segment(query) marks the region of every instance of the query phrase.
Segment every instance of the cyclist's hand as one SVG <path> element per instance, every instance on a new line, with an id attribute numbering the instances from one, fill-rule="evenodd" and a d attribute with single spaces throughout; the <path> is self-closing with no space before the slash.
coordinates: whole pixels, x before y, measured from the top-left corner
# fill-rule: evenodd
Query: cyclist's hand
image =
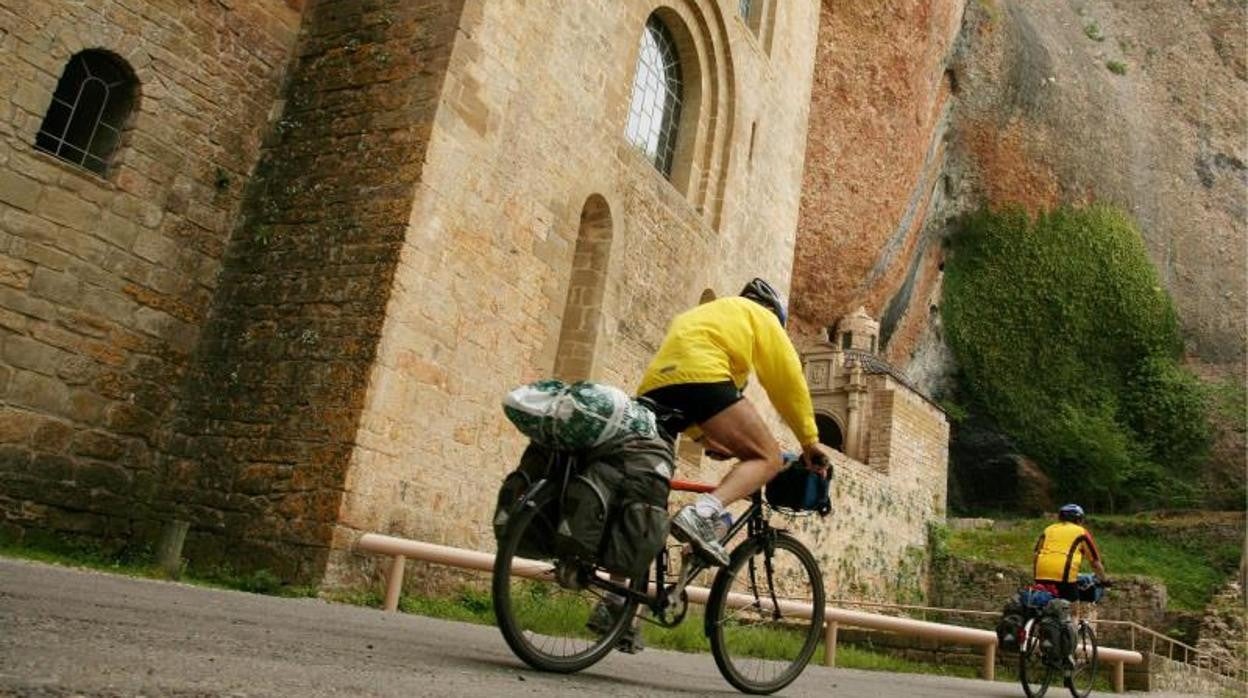
<path id="1" fill-rule="evenodd" d="M 822 452 L 821 447 L 817 444 L 810 444 L 803 447 L 803 451 L 801 457 L 807 469 L 818 473 L 824 477 L 831 477 L 831 468 L 830 463 L 826 455 Z"/>

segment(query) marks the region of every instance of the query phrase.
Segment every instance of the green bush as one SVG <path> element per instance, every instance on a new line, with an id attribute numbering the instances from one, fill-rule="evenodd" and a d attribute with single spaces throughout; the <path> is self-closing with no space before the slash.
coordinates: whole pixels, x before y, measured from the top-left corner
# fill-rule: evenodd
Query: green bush
<path id="1" fill-rule="evenodd" d="M 949 341 L 960 367 L 959 388 L 969 410 L 990 416 L 1057 482 L 1061 494 L 1116 508 L 1187 504 L 1194 495 L 1186 479 L 1205 457 L 1210 439 L 1207 399 L 1197 379 L 1178 365 L 1182 342 L 1172 302 L 1161 287 L 1136 228 L 1128 216 L 1108 206 L 1096 205 L 1084 208 L 1061 208 L 1033 219 L 1022 210 L 984 211 L 969 217 L 954 236 L 945 279 L 945 315 Z"/>

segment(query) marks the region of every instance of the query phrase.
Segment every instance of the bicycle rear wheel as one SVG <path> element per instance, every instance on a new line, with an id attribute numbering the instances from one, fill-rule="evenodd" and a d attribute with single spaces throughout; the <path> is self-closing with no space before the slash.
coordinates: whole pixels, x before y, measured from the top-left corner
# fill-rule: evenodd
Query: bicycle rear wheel
<path id="1" fill-rule="evenodd" d="M 1075 666 L 1066 684 L 1074 698 L 1086 698 L 1091 693 L 1096 676 L 1098 647 L 1095 634 L 1091 626 L 1081 621 L 1076 634 L 1074 652 Z"/>
<path id="2" fill-rule="evenodd" d="M 713 655 L 721 673 L 729 683 L 742 692 L 754 694 L 768 694 L 780 690 L 797 678 L 810 660 L 822 635 L 825 606 L 823 579 L 813 555 L 797 540 L 787 533 L 775 532 L 769 546 L 766 536 L 750 538 L 733 551 L 729 565 L 717 572 L 708 603 L 706 624 Z"/>
<path id="3" fill-rule="evenodd" d="M 1038 619 L 1031 619 L 1024 624 L 1024 639 L 1019 652 L 1019 679 L 1027 698 L 1041 698 L 1048 690 L 1056 671 L 1045 658 L 1041 645 L 1043 629 Z"/>
<path id="4" fill-rule="evenodd" d="M 597 572 L 592 566 L 563 563 L 555 559 L 526 559 L 516 554 L 523 541 L 553 540 L 557 521 L 552 518 L 551 508 L 543 506 L 556 494 L 552 491 L 527 503 L 512 516 L 496 557 L 492 579 L 493 606 L 499 628 L 512 651 L 525 662 L 538 670 L 565 673 L 580 671 L 603 658 L 614 646 L 630 625 L 637 609 L 637 601 L 631 600 L 618 604 L 605 622 L 591 623 L 591 614 L 604 597 L 604 591 L 587 583 Z M 645 578 L 628 585 L 635 590 L 645 590 Z"/>

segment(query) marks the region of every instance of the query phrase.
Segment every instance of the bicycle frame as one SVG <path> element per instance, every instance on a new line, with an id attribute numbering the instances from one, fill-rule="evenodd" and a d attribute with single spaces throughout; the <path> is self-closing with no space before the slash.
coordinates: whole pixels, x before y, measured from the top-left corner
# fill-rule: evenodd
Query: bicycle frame
<path id="1" fill-rule="evenodd" d="M 634 591 L 609 579 L 595 577 L 589 584 L 603 590 L 636 600 L 647 607 L 654 616 L 662 618 L 693 578 L 712 567 L 697 557 L 686 558 L 691 564 L 679 571 L 675 583 L 667 584 L 669 549 L 665 546 L 656 557 L 655 564 L 654 594 Z M 761 493 L 754 493 L 751 505 L 743 515 L 729 527 L 728 531 L 720 540 L 726 542 L 732 539 L 744 528 L 748 527 L 750 537 L 764 534 L 771 529 L 764 514 Z M 769 562 L 767 566 L 768 581 L 770 582 L 772 572 Z M 773 608 L 778 609 L 773 588 L 772 595 Z"/>
<path id="2" fill-rule="evenodd" d="M 601 574 L 590 575 L 585 581 L 588 586 L 636 601 L 650 610 L 656 618 L 664 618 L 668 609 L 676 603 L 688 583 L 711 566 L 695 556 L 684 559 L 690 563 L 680 571 L 674 584 L 667 584 L 669 556 L 666 545 L 657 555 L 654 563 L 655 577 L 652 583 L 653 593 L 635 591 Z M 544 477 L 533 482 L 515 505 L 517 509 L 528 505 L 554 482 L 559 489 L 559 498 L 562 502 L 563 493 L 574 472 L 577 459 L 575 453 L 555 452 Z M 761 490 L 752 494 L 750 507 L 729 528 L 720 542 L 732 540 L 743 528 L 748 528 L 747 534 L 750 538 L 765 536 L 773 530 L 765 513 Z M 779 605 L 775 597 L 770 558 L 771 549 L 768 545 L 765 566 L 774 614 L 779 615 Z M 672 486 L 679 491 L 701 491 L 691 484 L 677 482 Z"/>

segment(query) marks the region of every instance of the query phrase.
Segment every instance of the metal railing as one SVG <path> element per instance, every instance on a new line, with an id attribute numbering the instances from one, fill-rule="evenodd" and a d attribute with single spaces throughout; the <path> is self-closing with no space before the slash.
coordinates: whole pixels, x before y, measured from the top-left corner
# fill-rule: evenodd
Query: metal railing
<path id="1" fill-rule="evenodd" d="M 835 666 L 838 634 L 840 627 L 851 627 L 883 631 L 981 648 L 984 653 L 980 676 L 987 680 L 994 680 L 997 643 L 995 632 L 987 630 L 852 610 L 830 604 L 825 607 L 825 666 Z M 371 533 L 360 536 L 355 549 L 391 556 L 383 609 L 396 612 L 401 591 L 406 559 L 420 560 L 429 563 L 486 571 L 493 571 L 494 558 L 492 554 Z M 1137 651 L 1103 647 L 1098 649 L 1098 659 L 1112 666 L 1112 681 L 1116 693 L 1124 690 L 1124 664 L 1142 664 L 1143 656 Z M 544 578 L 549 575 L 549 563 L 518 559 L 513 562 L 513 569 L 518 576 Z M 690 602 L 705 604 L 710 591 L 701 587 L 687 587 Z M 791 611 L 810 615 L 810 606 L 794 602 L 780 602 Z M 871 602 L 854 602 L 864 606 Z M 953 611 L 957 609 L 925 609 Z M 883 607 L 890 604 L 870 604 Z"/>
<path id="2" fill-rule="evenodd" d="M 1241 681 L 1248 680 L 1248 669 L 1241 660 L 1219 657 L 1133 621 L 1096 618 L 1088 620 L 1096 626 L 1111 626 L 1125 629 L 1123 636 L 1127 638 L 1129 643 L 1128 649 L 1166 658 Z M 968 616 L 995 619 L 1001 616 L 999 612 L 969 609 L 960 609 L 866 601 L 851 599 L 833 599 L 828 602 L 835 605 L 892 610 L 919 615 L 920 619 L 927 620 L 929 615 Z M 1226 644 L 1247 644 L 1243 641 L 1228 640 Z"/>

